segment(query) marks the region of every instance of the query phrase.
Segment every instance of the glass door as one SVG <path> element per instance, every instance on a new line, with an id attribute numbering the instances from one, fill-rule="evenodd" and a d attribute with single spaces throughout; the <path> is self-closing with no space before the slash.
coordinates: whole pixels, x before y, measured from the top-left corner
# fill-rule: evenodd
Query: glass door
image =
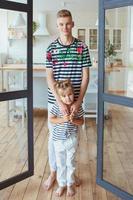
<path id="1" fill-rule="evenodd" d="M 33 175 L 33 125 L 32 112 L 33 108 L 32 103 L 33 99 L 32 90 L 32 0 L 17 1 L 5 1 L 1 0 L 0 3 L 0 67 L 0 189 L 2 189 Z"/>
<path id="2" fill-rule="evenodd" d="M 133 199 L 133 63 L 131 57 L 131 42 L 133 34 L 133 16 L 132 12 L 133 10 L 133 2 L 131 1 L 128 2 L 115 0 L 106 1 L 101 1 L 99 11 L 100 20 L 99 27 L 99 82 L 98 111 L 99 109 L 98 118 L 98 151 L 97 174 L 97 183 L 106 189 L 110 191 L 118 196 L 122 199 L 127 200 Z M 109 44 L 108 49 L 105 44 L 105 40 L 106 36 L 105 31 L 107 28 L 104 22 L 106 17 L 110 19 L 109 23 L 112 29 L 115 30 L 113 43 Z M 105 115 L 105 110 L 106 112 L 106 118 Z"/>

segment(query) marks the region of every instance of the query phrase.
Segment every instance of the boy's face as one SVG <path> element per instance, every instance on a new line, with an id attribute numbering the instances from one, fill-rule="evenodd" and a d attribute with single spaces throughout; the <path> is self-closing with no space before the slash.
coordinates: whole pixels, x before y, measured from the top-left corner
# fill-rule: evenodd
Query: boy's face
<path id="1" fill-rule="evenodd" d="M 69 105 L 73 103 L 74 99 L 74 96 L 72 88 L 69 88 L 64 91 L 61 90 L 63 89 L 59 90 L 59 94 L 62 102 L 65 104 Z"/>
<path id="2" fill-rule="evenodd" d="M 74 27 L 74 23 L 71 18 L 72 17 L 67 16 L 69 17 L 61 17 L 57 18 L 57 25 L 60 35 L 64 36 L 68 36 L 72 34 L 72 28 Z"/>

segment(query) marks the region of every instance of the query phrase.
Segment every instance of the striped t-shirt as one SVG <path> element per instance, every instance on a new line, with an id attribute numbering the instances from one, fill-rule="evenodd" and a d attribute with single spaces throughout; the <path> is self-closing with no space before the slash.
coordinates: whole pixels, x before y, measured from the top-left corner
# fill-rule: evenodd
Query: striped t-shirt
<path id="1" fill-rule="evenodd" d="M 57 39 L 53 42 L 50 45 L 47 49 L 46 62 L 46 68 L 52 68 L 53 70 L 53 76 L 55 80 L 61 80 L 70 79 L 72 83 L 74 91 L 74 93 L 75 101 L 78 97 L 80 92 L 80 88 L 82 79 L 82 70 L 84 67 L 88 67 L 91 66 L 91 62 L 88 48 L 86 44 L 85 44 L 81 41 L 75 38 L 74 38 L 73 42 L 69 45 L 64 45 L 60 43 L 59 39 Z M 54 103 L 55 101 L 55 99 L 52 93 L 48 87 L 48 102 L 50 103 Z"/>
<path id="2" fill-rule="evenodd" d="M 53 126 L 53 130 L 52 135 L 53 140 L 65 140 L 72 134 L 77 134 L 78 129 L 78 125 L 73 124 L 70 122 L 65 122 L 63 123 L 58 123 Z M 53 105 L 53 106 L 50 112 L 51 114 L 56 116 L 59 117 L 63 117 L 62 113 L 60 111 L 59 107 L 56 103 L 54 104 Z M 78 113 L 73 117 L 76 118 L 81 118 L 83 116 L 84 112 L 82 108 L 82 105 L 79 109 Z"/>

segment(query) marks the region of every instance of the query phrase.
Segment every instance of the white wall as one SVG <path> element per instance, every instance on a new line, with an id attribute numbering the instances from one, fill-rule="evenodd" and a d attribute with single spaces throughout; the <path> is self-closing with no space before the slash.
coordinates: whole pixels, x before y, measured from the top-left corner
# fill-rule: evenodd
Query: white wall
<path id="1" fill-rule="evenodd" d="M 44 62 L 45 57 L 45 53 L 46 49 L 51 42 L 58 37 L 58 31 L 56 25 L 56 12 L 49 12 L 47 15 L 47 27 L 50 33 L 50 36 L 38 37 L 36 37 L 36 40 L 33 47 L 33 54 L 34 62 Z M 94 26 L 96 19 L 97 18 L 95 13 L 93 13 L 73 12 L 73 18 L 75 23 L 75 27 L 73 29 L 73 35 L 76 36 L 77 36 L 77 27 L 90 27 Z M 78 17 L 81 16 L 80 18 Z M 36 19 L 35 17 L 34 19 Z M 76 20 L 77 19 L 79 20 Z"/>
<path id="2" fill-rule="evenodd" d="M 50 36 L 36 37 L 33 47 L 33 62 L 38 63 L 44 63 L 45 61 L 45 55 L 46 49 L 51 42 L 58 37 L 58 31 L 56 25 L 56 12 L 52 11 L 54 12 L 47 12 L 47 27 L 50 33 Z M 73 17 L 75 24 L 75 26 L 73 30 L 73 35 L 76 36 L 77 36 L 77 27 L 85 28 L 88 27 L 96 27 L 95 24 L 97 18 L 97 14 L 93 12 L 73 12 Z M 19 60 L 19 58 L 23 60 L 26 55 L 26 51 L 25 53 L 26 47 L 26 40 L 24 39 L 20 40 L 14 40 L 11 44 L 9 50 L 9 56 L 16 60 Z M 34 12 L 34 16 L 33 20 L 36 21 L 37 21 L 37 12 Z M 10 17 L 10 19 L 13 19 L 13 17 Z M 11 24 L 10 22 L 9 24 Z M 18 47 L 19 45 L 19 49 Z M 17 48 L 17 52 L 16 50 Z"/>
<path id="3" fill-rule="evenodd" d="M 58 37 L 58 31 L 56 25 L 56 12 L 54 11 L 47 11 L 47 27 L 50 33 L 50 36 L 38 37 L 37 36 L 33 46 L 33 61 L 36 63 L 44 63 L 45 61 L 45 55 L 46 49 L 51 42 L 56 38 Z M 7 32 L 7 20 L 8 22 L 8 27 L 14 25 L 14 22 L 17 16 L 18 12 L 10 11 L 8 14 L 8 19 L 6 19 L 6 23 L 3 21 L 4 24 L 3 29 L 6 33 L 6 35 L 1 32 L 2 35 L 5 35 L 5 46 L 3 43 L 2 48 L 3 50 L 3 44 L 6 48 L 6 53 L 9 55 L 7 56 L 11 58 L 16 62 L 20 60 L 20 59 L 24 61 L 25 61 L 26 55 L 26 48 L 27 42 L 26 44 L 26 39 L 16 40 L 14 40 L 10 41 L 10 45 L 8 49 Z M 73 30 L 74 37 L 75 36 L 77 36 L 76 29 L 78 27 L 89 27 L 94 26 L 97 16 L 98 15 L 94 12 L 73 12 L 73 18 L 75 22 L 75 27 Z M 33 20 L 36 21 L 37 21 L 38 11 L 36 10 L 34 10 L 34 15 Z M 23 14 L 23 16 L 26 20 L 26 15 Z M 3 37 L 1 37 L 3 41 Z M 79 17 L 80 15 L 80 19 Z"/>
<path id="4" fill-rule="evenodd" d="M 46 49 L 52 40 L 53 41 L 58 35 L 58 33 L 56 25 L 56 12 L 54 11 L 46 11 L 47 15 L 47 27 L 50 33 L 50 36 L 38 37 L 36 37 L 33 48 L 33 62 L 38 63 L 44 63 L 45 61 L 45 55 Z M 73 30 L 73 35 L 77 37 L 77 28 L 97 28 L 95 25 L 98 13 L 96 11 L 88 12 L 79 12 L 74 11 L 73 13 L 72 11 L 74 22 L 75 22 L 75 26 Z M 118 11 L 118 13 L 115 13 L 110 10 L 106 13 L 109 23 L 109 28 L 113 27 L 117 27 L 118 23 L 120 28 L 121 26 L 125 32 L 123 32 L 123 35 L 126 40 L 126 28 L 127 18 L 125 17 L 127 14 L 125 10 L 122 10 L 122 13 Z M 19 40 L 13 40 L 8 50 L 9 56 L 16 60 L 22 59 L 24 61 L 26 57 L 26 39 L 23 39 Z M 16 13 L 14 17 L 12 11 L 12 15 L 11 13 L 8 18 L 9 24 L 10 26 L 13 22 L 15 17 L 16 17 Z M 37 21 L 38 12 L 40 12 L 38 10 L 34 10 L 34 16 L 33 21 Z M 93 57 L 97 57 L 97 52 L 91 52 L 91 56 Z M 123 53 L 119 53 L 118 56 L 121 57 Z M 88 40 L 90 38 L 86 38 L 88 42 Z M 123 55 L 126 55 L 124 52 Z M 126 60 L 126 56 L 125 57 Z"/>
<path id="5" fill-rule="evenodd" d="M 0 65 L 4 63 L 5 61 L 8 49 L 7 33 L 7 11 L 1 9 L 0 12 L 0 27 L 2 27 L 0 30 Z"/>

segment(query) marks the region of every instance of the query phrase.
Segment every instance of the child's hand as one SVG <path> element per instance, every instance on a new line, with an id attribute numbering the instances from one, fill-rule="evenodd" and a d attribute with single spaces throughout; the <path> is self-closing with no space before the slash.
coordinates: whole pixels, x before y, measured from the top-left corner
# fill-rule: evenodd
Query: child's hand
<path id="1" fill-rule="evenodd" d="M 66 122 L 70 121 L 70 116 L 68 115 L 63 115 L 64 122 Z"/>
<path id="2" fill-rule="evenodd" d="M 70 116 L 70 121 L 72 124 L 74 117 L 74 115 L 72 113 Z"/>

